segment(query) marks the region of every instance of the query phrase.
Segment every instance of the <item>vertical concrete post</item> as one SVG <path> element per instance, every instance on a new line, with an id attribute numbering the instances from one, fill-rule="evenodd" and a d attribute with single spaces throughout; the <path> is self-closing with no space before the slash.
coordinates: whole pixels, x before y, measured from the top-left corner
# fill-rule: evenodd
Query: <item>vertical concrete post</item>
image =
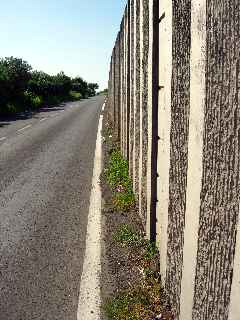
<path id="1" fill-rule="evenodd" d="M 148 238 L 152 241 L 156 241 L 156 227 L 157 191 L 157 187 L 158 145 L 158 117 L 159 101 L 158 97 L 159 87 L 159 0 L 154 0 L 149 3 L 149 75 L 148 88 L 149 92 L 148 97 L 149 108 L 148 117 L 148 155 L 147 192 L 148 196 L 147 201 L 147 227 L 146 227 Z"/>
<path id="2" fill-rule="evenodd" d="M 129 115 L 130 113 L 129 126 L 129 171 L 131 178 L 133 178 L 134 152 L 134 62 L 135 58 L 134 53 L 134 31 L 135 33 L 134 26 L 134 0 L 130 0 L 129 9 L 129 16 L 130 20 L 129 25 L 130 26 L 129 31 L 129 38 L 130 42 L 129 47 L 129 59 L 130 81 L 130 89 L 129 106 L 130 110 Z"/>
<path id="3" fill-rule="evenodd" d="M 125 155 L 125 128 L 126 124 L 125 119 L 125 101 L 126 103 L 125 96 L 125 88 L 126 84 L 125 79 L 125 52 L 126 48 L 125 37 L 125 15 L 123 16 L 122 25 L 122 56 L 121 60 L 122 68 L 122 91 L 121 108 L 122 122 L 121 120 L 122 128 L 122 154 Z"/>
<path id="4" fill-rule="evenodd" d="M 116 115 L 115 126 L 115 134 L 118 140 L 120 139 L 120 33 L 118 33 L 118 34 L 115 46 L 115 106 L 116 112 L 115 117 Z"/>
<path id="5" fill-rule="evenodd" d="M 198 242 L 195 281 L 194 303 L 192 316 L 193 320 L 204 319 L 225 320 L 239 309 L 239 299 L 234 312 L 232 304 L 231 314 L 229 311 L 230 295 L 235 269 L 234 264 L 237 260 L 236 249 L 236 241 L 239 217 L 240 171 L 240 142 L 239 138 L 240 128 L 240 110 L 239 106 L 240 96 L 239 86 L 240 80 L 240 2 L 207 0 L 205 7 L 199 12 L 196 18 L 196 29 L 205 24 L 198 22 L 206 16 L 206 66 L 205 70 L 206 78 L 206 103 L 204 113 L 204 124 L 202 174 L 202 184 L 200 196 L 201 202 L 199 224 L 199 228 L 196 241 Z M 200 47 L 198 43 L 198 52 Z"/>
<path id="6" fill-rule="evenodd" d="M 138 206 L 140 215 L 142 216 L 142 156 L 143 152 L 142 147 L 143 149 L 142 125 L 143 109 L 142 111 L 143 101 L 143 51 L 143 4 L 143 0 L 140 0 L 140 5 L 139 16 L 140 16 L 139 20 L 140 38 L 140 102 L 140 116 L 139 123 L 140 137 L 139 160 L 138 158 L 139 164 L 139 170 L 138 175 L 139 183 L 138 181 L 139 189 L 139 197 Z"/>
<path id="7" fill-rule="evenodd" d="M 121 23 L 120 34 L 120 80 L 120 118 L 121 116 L 120 125 L 120 136 L 121 144 L 120 142 L 121 148 L 121 152 L 123 153 L 124 144 L 123 129 L 124 124 L 123 120 L 123 111 L 124 95 L 123 93 L 124 89 L 124 72 L 123 67 L 124 57 L 123 59 L 124 51 L 124 44 L 123 39 L 124 35 L 123 26 L 123 19 Z"/>
<path id="8" fill-rule="evenodd" d="M 121 92 L 122 79 L 121 72 L 121 52 L 122 48 L 121 43 L 121 28 L 120 28 L 118 40 L 119 46 L 119 53 L 118 57 L 119 65 L 118 71 L 119 69 L 119 117 L 118 115 L 119 119 L 118 136 L 118 137 L 120 144 L 120 150 L 121 148 L 121 125 L 122 127 L 121 120 L 121 101 L 122 97 Z"/>
<path id="9" fill-rule="evenodd" d="M 127 160 L 128 156 L 128 146 L 127 148 L 128 142 L 128 108 L 127 110 L 128 104 L 128 64 L 127 66 L 128 61 L 127 56 L 128 58 L 128 4 L 125 9 L 124 20 L 124 156 Z"/>
<path id="10" fill-rule="evenodd" d="M 152 122 L 153 102 L 153 98 L 152 100 L 153 94 L 153 68 L 156 68 L 156 66 L 153 66 L 153 45 L 157 45 L 153 43 L 153 21 L 154 17 L 153 13 L 154 5 L 153 0 L 149 0 L 149 45 L 148 68 L 148 125 L 147 123 L 148 129 L 148 142 L 147 165 L 147 205 L 146 228 L 146 233 L 149 240 L 151 237 L 151 212 L 152 206 L 151 208 L 152 194 L 152 138 L 153 140 L 152 131 Z"/>
<path id="11" fill-rule="evenodd" d="M 164 214 L 168 220 L 165 224 L 165 233 L 167 228 L 167 238 L 162 246 L 166 246 L 166 240 L 167 242 L 166 275 L 165 286 L 176 318 L 178 319 L 180 308 L 181 280 L 182 276 L 183 254 L 185 213 L 186 201 L 187 177 L 188 146 L 189 130 L 190 87 L 190 60 L 191 38 L 191 0 L 183 0 L 177 4 L 173 1 L 172 12 L 172 55 L 171 108 L 170 153 L 169 180 L 168 215 Z M 163 124 L 164 128 L 169 128 L 169 125 Z M 170 115 L 166 114 L 168 120 Z M 160 87 L 160 91 L 165 88 Z M 161 166 L 161 157 L 159 160 Z M 162 138 L 166 139 L 166 135 Z"/>
<path id="12" fill-rule="evenodd" d="M 111 120 L 113 124 L 114 107 L 113 102 L 114 101 L 113 94 L 114 90 L 113 89 L 113 52 L 112 50 L 111 61 L 111 77 L 110 75 L 111 83 Z"/>
<path id="13" fill-rule="evenodd" d="M 133 188 L 136 195 L 136 201 L 138 205 L 139 193 L 139 169 L 140 147 L 140 68 L 141 70 L 140 61 L 140 22 L 140 0 L 135 0 L 134 13 L 134 57 L 135 55 L 134 64 L 134 165 Z"/>
<path id="14" fill-rule="evenodd" d="M 127 139 L 126 144 L 127 142 L 126 151 L 126 159 L 127 157 L 129 163 L 129 167 L 131 167 L 130 154 L 130 142 L 131 136 L 130 138 L 131 122 L 130 114 L 131 112 L 131 64 L 130 60 L 131 44 L 131 0 L 128 0 L 127 7 L 127 36 L 126 40 L 127 44 L 126 61 L 127 81 L 127 88 L 126 86 L 127 94 L 126 109 L 127 115 L 126 113 L 127 119 L 127 124 L 126 122 L 127 128 L 126 127 L 127 131 L 126 130 L 127 135 Z"/>
<path id="15" fill-rule="evenodd" d="M 140 149 L 139 172 L 139 211 L 142 218 L 144 222 L 146 222 L 147 208 L 147 166 L 148 144 L 148 69 L 149 47 L 149 0 L 141 0 L 140 11 L 140 35 L 141 33 L 140 50 L 141 63 L 140 74 L 140 83 L 141 87 L 140 94 Z"/>
<path id="16" fill-rule="evenodd" d="M 115 128 L 116 116 L 116 112 L 115 95 L 116 92 L 115 87 L 115 47 L 113 48 L 112 57 L 112 82 L 111 80 L 112 84 L 112 100 L 113 116 L 113 128 Z"/>
<path id="17" fill-rule="evenodd" d="M 112 125 L 113 117 L 113 103 L 112 105 L 113 100 L 113 96 L 112 81 L 112 55 L 111 57 L 110 65 L 109 80 L 109 85 L 108 102 L 109 117 L 109 121 L 111 122 Z"/>
<path id="18" fill-rule="evenodd" d="M 120 84 L 120 69 L 119 64 L 120 66 L 119 52 L 120 48 L 119 39 L 119 33 L 115 44 L 115 85 L 114 83 L 115 91 L 115 117 L 114 132 L 117 139 L 119 139 L 120 127 Z"/>
<path id="19" fill-rule="evenodd" d="M 161 271 L 163 283 L 165 283 L 167 265 L 168 221 L 169 193 L 169 181 L 170 159 L 170 141 L 171 119 L 171 112 L 172 76 L 172 0 L 165 0 L 160 1 L 159 10 L 159 88 L 158 124 L 158 134 L 159 138 L 158 147 L 158 179 L 157 188 L 158 192 L 157 196 L 158 200 L 157 205 L 157 213 L 156 240 L 161 252 L 160 261 Z"/>
<path id="20" fill-rule="evenodd" d="M 197 257 L 198 236 L 200 207 L 200 195 L 202 183 L 203 138 L 204 120 L 204 112 L 206 100 L 205 87 L 206 55 L 206 0 L 192 1 L 191 14 L 191 51 L 190 74 L 190 104 L 189 127 L 188 158 L 187 185 L 185 221 L 183 259 L 183 265 L 181 286 L 180 317 L 181 320 L 192 320 L 193 304 L 195 288 L 195 277 Z"/>

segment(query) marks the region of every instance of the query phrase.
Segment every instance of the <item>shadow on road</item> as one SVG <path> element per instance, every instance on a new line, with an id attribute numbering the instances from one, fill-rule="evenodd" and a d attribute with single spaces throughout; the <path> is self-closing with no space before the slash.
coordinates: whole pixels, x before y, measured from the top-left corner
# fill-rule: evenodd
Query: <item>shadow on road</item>
<path id="1" fill-rule="evenodd" d="M 11 124 L 11 122 L 17 121 L 20 120 L 25 120 L 33 118 L 37 118 L 38 114 L 45 112 L 43 113 L 55 112 L 60 111 L 65 109 L 65 104 L 63 104 L 53 107 L 49 107 L 47 106 L 39 109 L 39 110 L 32 112 L 34 111 L 28 111 L 22 112 L 12 115 L 0 115 L 0 128 L 4 127 Z"/>
<path id="2" fill-rule="evenodd" d="M 43 112 L 47 112 L 60 111 L 65 109 L 63 105 L 62 107 L 48 107 L 40 109 L 39 109 L 38 113 Z"/>
<path id="3" fill-rule="evenodd" d="M 10 124 L 10 122 L 0 122 L 0 128 L 4 127 Z"/>

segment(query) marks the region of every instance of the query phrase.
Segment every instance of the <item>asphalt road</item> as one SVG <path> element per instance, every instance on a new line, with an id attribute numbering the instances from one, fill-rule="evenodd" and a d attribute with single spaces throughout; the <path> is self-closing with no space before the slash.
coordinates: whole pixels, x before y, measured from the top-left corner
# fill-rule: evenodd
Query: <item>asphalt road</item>
<path id="1" fill-rule="evenodd" d="M 17 120 L 0 121 L 0 320 L 76 320 L 80 282 L 84 253 L 88 211 L 98 122 L 104 97 L 95 97 L 81 102 L 68 103 L 61 107 L 43 110 L 32 117 L 21 117 Z"/>

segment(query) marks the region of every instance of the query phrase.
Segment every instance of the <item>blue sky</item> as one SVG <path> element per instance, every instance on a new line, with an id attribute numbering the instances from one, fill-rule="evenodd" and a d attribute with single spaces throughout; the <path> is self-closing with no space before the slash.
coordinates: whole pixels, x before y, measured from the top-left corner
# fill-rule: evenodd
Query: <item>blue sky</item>
<path id="1" fill-rule="evenodd" d="M 101 90 L 107 86 L 109 64 L 111 53 L 121 20 L 126 2 L 126 0 L 32 0 L 8 0 L 1 3 L 0 20 L 0 37 L 1 41 L 0 54 L 1 57 L 11 56 L 20 57 L 29 62 L 34 69 L 41 70 L 46 72 L 52 74 L 62 71 L 71 76 L 81 76 L 89 82 L 99 82 Z"/>

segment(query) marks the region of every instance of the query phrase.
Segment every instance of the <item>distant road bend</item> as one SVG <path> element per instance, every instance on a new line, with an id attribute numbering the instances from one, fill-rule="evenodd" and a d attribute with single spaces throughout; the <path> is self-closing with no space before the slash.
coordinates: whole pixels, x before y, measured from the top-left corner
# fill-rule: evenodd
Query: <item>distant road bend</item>
<path id="1" fill-rule="evenodd" d="M 85 244 L 88 211 L 92 177 L 94 155 L 99 116 L 105 98 L 100 96 L 79 102 L 68 103 L 61 107 L 42 111 L 31 118 L 8 122 L 0 120 L 0 320 L 76 320 L 79 292 L 79 282 L 81 277 Z"/>

